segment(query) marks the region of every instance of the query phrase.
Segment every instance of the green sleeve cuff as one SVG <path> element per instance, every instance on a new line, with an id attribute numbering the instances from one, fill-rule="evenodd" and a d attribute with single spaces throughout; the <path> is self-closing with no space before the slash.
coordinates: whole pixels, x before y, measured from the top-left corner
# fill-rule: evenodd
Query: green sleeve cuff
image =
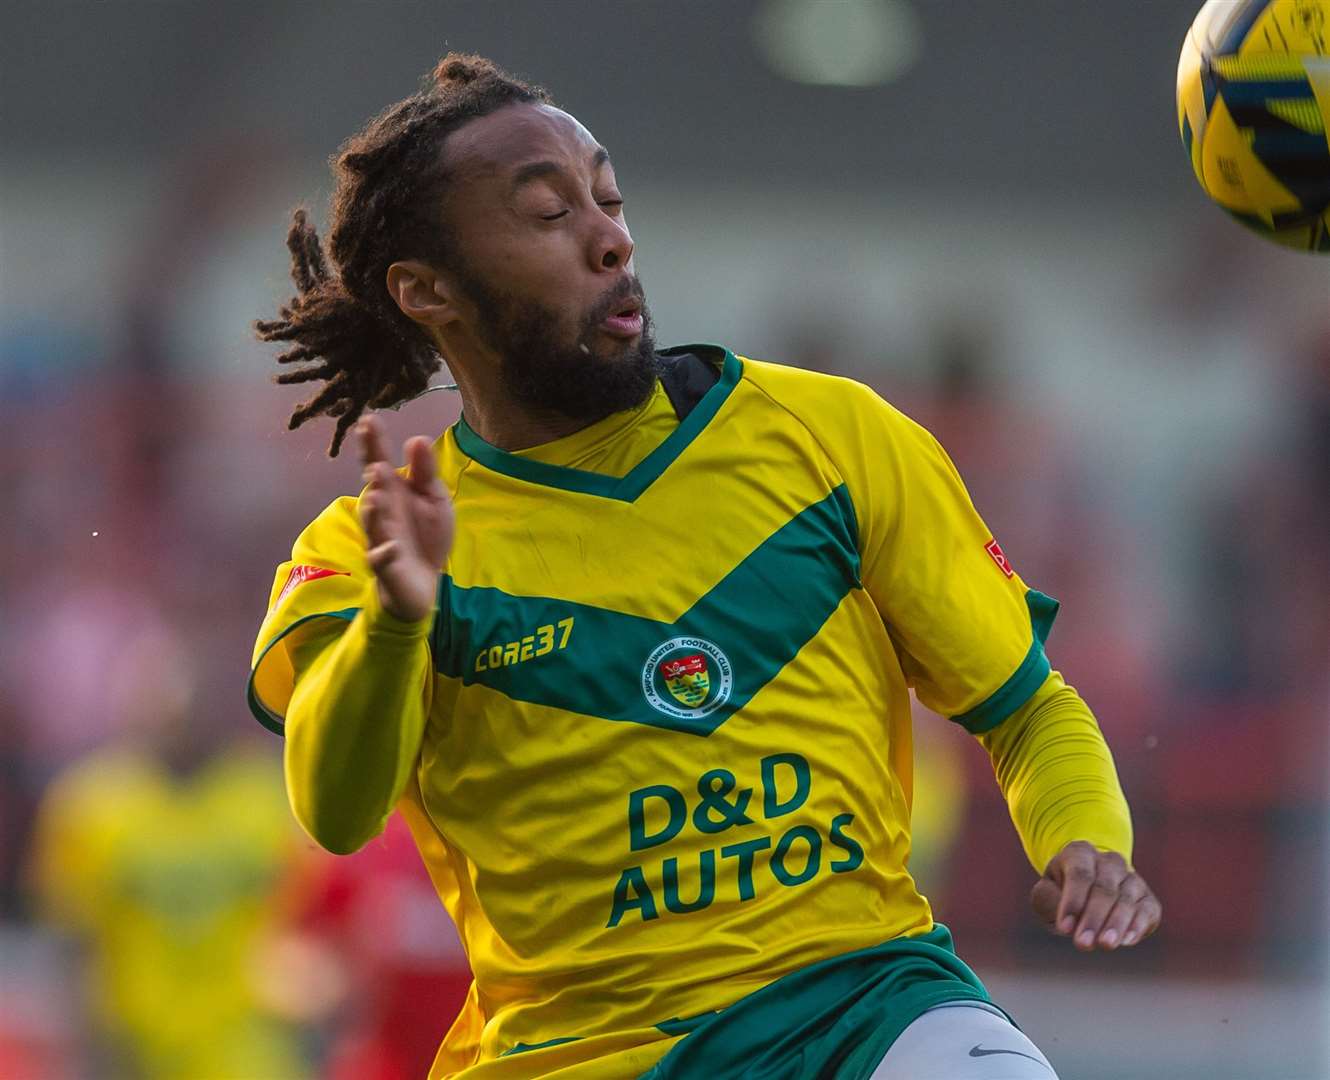
<path id="1" fill-rule="evenodd" d="M 247 684 L 247 702 L 251 712 L 263 726 L 279 735 L 284 735 L 284 706 L 275 708 L 270 701 L 265 701 L 261 686 L 273 695 L 289 697 L 294 678 L 289 657 L 273 649 L 294 631 L 315 619 L 331 618 L 351 622 L 359 616 L 367 639 L 374 643 L 376 649 L 393 651 L 410 648 L 429 638 L 436 620 L 436 610 L 419 621 L 403 621 L 385 611 L 381 606 L 376 585 L 372 583 L 365 592 L 363 606 L 309 614 L 292 622 L 267 643 L 251 671 Z"/>
<path id="2" fill-rule="evenodd" d="M 278 735 L 284 735 L 284 716 L 264 702 L 256 685 L 256 678 L 274 648 L 296 629 L 315 619 L 326 618 L 340 619 L 349 622 L 356 616 L 360 608 L 347 608 L 341 610 L 311 614 L 296 620 L 280 632 L 267 644 L 254 665 L 247 682 L 247 702 L 252 714 L 264 727 Z M 284 658 L 283 662 L 289 667 L 289 660 Z"/>
<path id="3" fill-rule="evenodd" d="M 1052 668 L 1044 650 L 1044 644 L 1060 608 L 1059 601 L 1030 588 L 1025 597 L 1030 614 L 1032 627 L 1032 643 L 1024 659 L 1009 679 L 983 702 L 966 712 L 950 718 L 973 734 L 978 735 L 990 731 L 1022 707 L 1035 693 L 1048 677 Z"/>

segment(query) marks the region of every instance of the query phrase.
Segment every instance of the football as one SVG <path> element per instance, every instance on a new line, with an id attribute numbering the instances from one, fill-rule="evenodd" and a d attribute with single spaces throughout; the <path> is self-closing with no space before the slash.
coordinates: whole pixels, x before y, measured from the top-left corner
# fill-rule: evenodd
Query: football
<path id="1" fill-rule="evenodd" d="M 1209 0 L 1197 15 L 1183 44 L 1177 75 L 1177 110 L 1181 135 L 1199 183 L 1209 197 L 1238 220 L 1268 239 L 1303 251 L 1330 252 L 1330 0 Z"/>

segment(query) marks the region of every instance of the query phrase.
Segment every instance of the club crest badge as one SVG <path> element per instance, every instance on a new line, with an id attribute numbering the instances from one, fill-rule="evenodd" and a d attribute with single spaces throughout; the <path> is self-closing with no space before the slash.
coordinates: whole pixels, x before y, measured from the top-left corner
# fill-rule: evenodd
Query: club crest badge
<path id="1" fill-rule="evenodd" d="M 711 689 L 706 655 L 700 653 L 667 660 L 660 663 L 659 669 L 667 688 L 677 701 L 688 708 L 696 708 L 704 703 Z"/>
<path id="2" fill-rule="evenodd" d="M 658 711 L 675 718 L 694 719 L 706 716 L 722 706 L 729 699 L 733 681 L 731 665 L 723 651 L 712 642 L 700 638 L 680 637 L 661 643 L 648 657 L 642 672 L 642 688 L 647 701 Z"/>

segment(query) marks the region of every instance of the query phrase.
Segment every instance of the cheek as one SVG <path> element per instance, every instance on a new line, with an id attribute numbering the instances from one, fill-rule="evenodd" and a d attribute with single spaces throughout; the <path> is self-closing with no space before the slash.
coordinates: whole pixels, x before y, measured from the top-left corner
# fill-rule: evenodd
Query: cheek
<path id="1" fill-rule="evenodd" d="M 573 229 L 530 229 L 518 224 L 515 228 L 496 221 L 490 229 L 473 231 L 467 238 L 467 259 L 495 293 L 518 305 L 538 307 L 550 316 L 570 336 L 580 333 L 583 320 L 600 295 L 594 284 L 584 281 L 586 255 L 584 241 Z"/>
<path id="2" fill-rule="evenodd" d="M 511 286 L 514 292 L 547 298 L 552 294 L 567 292 L 580 258 L 580 252 L 575 239 L 568 230 L 549 230 L 532 234 L 495 237 L 490 249 L 497 271 Z"/>
<path id="3" fill-rule="evenodd" d="M 586 293 L 585 258 L 576 241 L 565 234 L 560 236 L 542 237 L 513 253 L 510 268 L 514 291 L 547 309 L 558 313 L 561 322 L 571 324 L 578 322 L 597 297 Z"/>
<path id="4" fill-rule="evenodd" d="M 532 263 L 542 258 L 541 251 L 546 238 L 506 212 L 477 213 L 470 223 L 459 231 L 458 242 L 465 260 L 475 271 L 500 286 L 510 283 L 516 287 L 528 274 Z"/>

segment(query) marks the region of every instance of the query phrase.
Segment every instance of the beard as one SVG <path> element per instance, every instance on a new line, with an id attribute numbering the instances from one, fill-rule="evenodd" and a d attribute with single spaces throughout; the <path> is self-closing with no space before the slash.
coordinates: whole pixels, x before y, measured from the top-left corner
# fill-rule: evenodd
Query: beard
<path id="1" fill-rule="evenodd" d="M 463 286 L 481 317 L 478 332 L 485 343 L 501 358 L 500 376 L 504 390 L 515 404 L 537 411 L 548 411 L 589 425 L 611 414 L 642 406 L 654 389 L 658 372 L 652 321 L 639 279 L 634 276 L 604 295 L 579 325 L 571 341 L 560 339 L 564 323 L 556 309 L 500 292 L 472 273 L 463 273 Z M 619 309 L 630 296 L 641 301 L 642 331 L 635 340 L 614 339 L 598 329 L 602 320 Z"/>

